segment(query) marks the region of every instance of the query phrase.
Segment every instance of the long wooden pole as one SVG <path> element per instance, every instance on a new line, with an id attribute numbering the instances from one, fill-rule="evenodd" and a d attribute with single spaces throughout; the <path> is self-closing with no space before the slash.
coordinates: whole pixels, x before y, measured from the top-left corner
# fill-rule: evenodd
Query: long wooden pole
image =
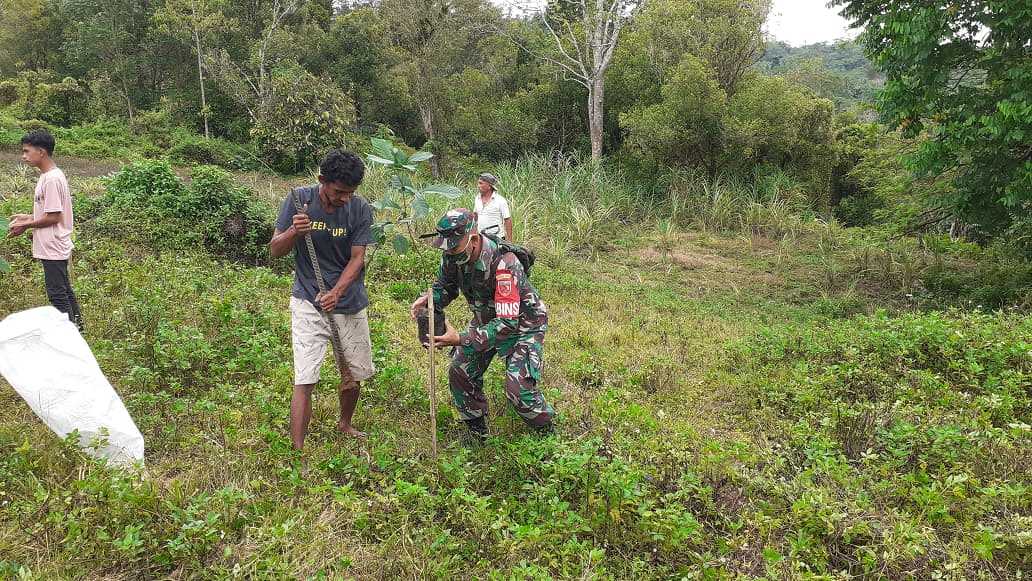
<path id="1" fill-rule="evenodd" d="M 433 288 L 431 287 L 428 292 L 429 338 L 429 381 L 430 419 L 432 448 L 435 460 L 438 454 L 436 422 L 436 385 L 435 362 L 435 310 Z"/>

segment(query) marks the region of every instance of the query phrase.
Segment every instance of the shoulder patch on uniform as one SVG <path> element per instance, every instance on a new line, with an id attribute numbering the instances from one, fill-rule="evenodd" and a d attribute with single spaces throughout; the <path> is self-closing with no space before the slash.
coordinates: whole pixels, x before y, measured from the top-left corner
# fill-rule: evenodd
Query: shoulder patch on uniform
<path id="1" fill-rule="evenodd" d="M 522 269 L 522 263 L 520 263 L 519 259 L 513 252 L 506 252 L 501 254 L 497 268 L 498 271 L 507 270 L 511 271 L 515 268 L 519 268 Z"/>
<path id="2" fill-rule="evenodd" d="M 520 310 L 520 303 L 519 290 L 512 272 L 506 268 L 499 267 L 496 274 L 495 307 L 497 316 L 502 318 L 513 319 L 518 319 Z"/>

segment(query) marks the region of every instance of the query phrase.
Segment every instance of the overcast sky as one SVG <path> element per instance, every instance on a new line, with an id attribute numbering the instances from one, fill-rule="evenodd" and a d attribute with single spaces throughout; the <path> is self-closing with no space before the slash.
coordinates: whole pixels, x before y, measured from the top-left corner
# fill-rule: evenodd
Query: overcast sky
<path id="1" fill-rule="evenodd" d="M 794 46 L 834 40 L 845 37 L 854 38 L 857 31 L 848 28 L 849 22 L 838 14 L 842 7 L 826 8 L 827 0 L 774 0 L 770 17 L 766 28 L 776 39 L 784 41 Z"/>
<path id="2" fill-rule="evenodd" d="M 784 41 L 794 46 L 831 41 L 842 38 L 854 38 L 857 32 L 848 28 L 848 21 L 838 15 L 842 7 L 826 8 L 827 0 L 773 0 L 773 5 L 766 28 L 776 39 Z M 518 7 L 524 9 L 531 7 L 543 7 L 547 0 L 490 0 L 495 4 L 504 8 Z"/>

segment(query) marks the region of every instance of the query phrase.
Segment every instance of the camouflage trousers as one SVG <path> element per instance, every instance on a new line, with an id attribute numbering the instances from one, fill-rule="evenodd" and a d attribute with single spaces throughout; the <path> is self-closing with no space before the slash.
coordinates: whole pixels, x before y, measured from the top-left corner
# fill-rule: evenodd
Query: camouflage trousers
<path id="1" fill-rule="evenodd" d="M 508 401 L 527 424 L 537 427 L 549 424 L 555 414 L 554 410 L 545 400 L 537 385 L 540 378 L 544 329 L 538 332 L 506 338 L 494 349 L 477 353 L 471 348 L 457 347 L 454 351 L 449 372 L 449 385 L 454 402 L 462 420 L 466 421 L 488 416 L 488 404 L 483 388 L 483 376 L 495 355 L 499 355 L 504 359 L 506 367 L 505 392 Z"/>

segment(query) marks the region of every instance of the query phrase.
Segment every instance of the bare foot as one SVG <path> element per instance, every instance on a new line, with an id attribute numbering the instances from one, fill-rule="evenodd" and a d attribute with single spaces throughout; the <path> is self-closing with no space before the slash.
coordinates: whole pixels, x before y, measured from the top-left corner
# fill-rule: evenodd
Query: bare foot
<path id="1" fill-rule="evenodd" d="M 346 435 L 358 438 L 365 438 L 367 434 L 357 429 L 353 426 L 342 422 L 338 422 L 337 427 L 338 430 Z"/>

